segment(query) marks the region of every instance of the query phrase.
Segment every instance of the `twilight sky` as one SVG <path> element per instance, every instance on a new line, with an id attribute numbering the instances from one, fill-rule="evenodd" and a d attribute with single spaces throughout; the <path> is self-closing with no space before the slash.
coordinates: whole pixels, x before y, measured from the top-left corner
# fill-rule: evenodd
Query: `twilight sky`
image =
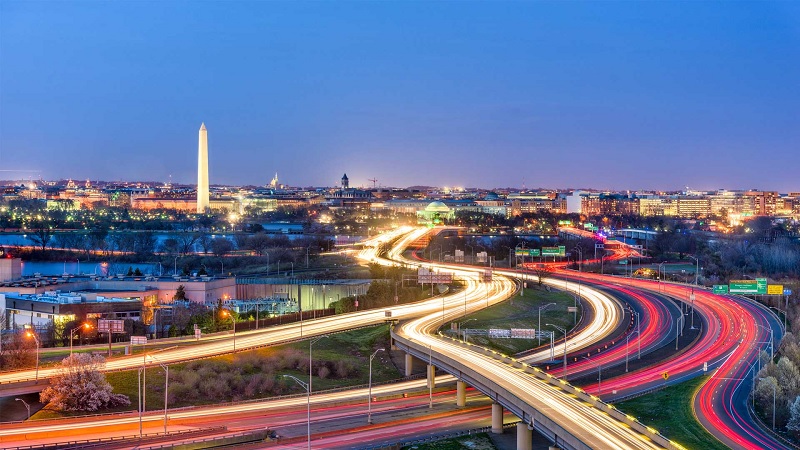
<path id="1" fill-rule="evenodd" d="M 61 178 L 119 180 L 196 181 L 197 132 L 202 121 L 208 128 L 212 184 L 266 184 L 277 170 L 281 181 L 293 185 L 333 185 L 346 171 L 353 185 L 370 185 L 369 177 L 385 186 L 434 185 L 497 187 L 588 187 L 614 189 L 746 189 L 800 191 L 800 2 L 403 2 L 25 1 L 0 0 L 0 180 L 31 175 L 9 170 L 39 170 L 44 179 Z"/>

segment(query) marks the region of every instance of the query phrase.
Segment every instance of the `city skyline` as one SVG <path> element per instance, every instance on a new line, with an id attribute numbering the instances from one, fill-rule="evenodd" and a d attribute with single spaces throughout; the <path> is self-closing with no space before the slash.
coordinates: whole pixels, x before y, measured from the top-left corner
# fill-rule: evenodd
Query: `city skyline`
<path id="1" fill-rule="evenodd" d="M 495 4 L 311 3 L 147 3 L 32 3 L 7 1 L 0 4 L 0 48 L 5 63 L 0 78 L 0 169 L 8 171 L 33 168 L 32 178 L 167 180 L 191 184 L 195 179 L 194 132 L 202 121 L 214 130 L 209 163 L 211 184 L 266 185 L 276 171 L 292 186 L 335 185 L 343 172 L 353 173 L 353 185 L 369 186 L 375 177 L 381 186 L 590 187 L 608 190 L 753 189 L 791 191 L 800 161 L 796 147 L 800 133 L 795 112 L 800 102 L 797 89 L 800 7 L 787 3 L 666 4 L 512 3 Z M 0 178 L 28 176 L 4 171 Z"/>

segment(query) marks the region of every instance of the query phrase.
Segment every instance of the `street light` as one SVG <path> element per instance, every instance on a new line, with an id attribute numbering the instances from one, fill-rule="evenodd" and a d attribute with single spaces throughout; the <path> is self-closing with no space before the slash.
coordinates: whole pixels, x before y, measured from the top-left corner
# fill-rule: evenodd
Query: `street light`
<path id="1" fill-rule="evenodd" d="M 630 337 L 637 333 L 637 338 L 638 336 L 638 330 L 636 330 L 626 336 L 626 351 L 625 368 L 626 374 L 628 371 L 629 351 L 629 341 Z"/>
<path id="2" fill-rule="evenodd" d="M 547 304 L 539 307 L 538 310 L 538 329 L 541 330 L 541 312 L 551 306 L 556 305 L 555 303 L 549 303 Z M 539 335 L 538 340 L 538 344 L 540 347 L 541 343 L 541 335 Z"/>
<path id="3" fill-rule="evenodd" d="M 312 388 L 312 348 L 314 344 L 320 340 L 328 337 L 328 335 L 324 335 L 310 341 L 309 342 L 309 379 L 308 383 L 309 395 L 310 395 Z"/>
<path id="4" fill-rule="evenodd" d="M 768 322 L 768 328 L 763 326 L 758 324 L 754 322 L 755 325 L 765 330 L 765 331 L 768 329 L 770 334 L 770 350 L 771 348 L 770 357 L 772 359 L 774 359 L 774 336 L 773 331 L 771 327 Z"/>
<path id="5" fill-rule="evenodd" d="M 31 331 L 27 331 L 26 334 L 27 337 L 31 337 L 34 339 L 36 346 L 36 374 L 35 379 L 38 380 L 39 360 L 39 352 L 40 342 L 38 338 L 35 333 L 36 332 Z"/>
<path id="6" fill-rule="evenodd" d="M 235 353 L 236 347 L 235 348 L 236 341 L 236 321 L 234 316 L 227 310 L 223 310 L 222 314 L 224 318 L 225 317 L 229 317 L 232 319 L 233 327 L 233 350 Z"/>
<path id="7" fill-rule="evenodd" d="M 567 378 L 567 330 L 559 326 L 551 324 L 546 324 L 547 326 L 551 326 L 564 334 L 564 347 L 563 370 L 563 378 L 566 382 Z"/>
<path id="8" fill-rule="evenodd" d="M 784 332 L 787 328 L 787 313 L 781 309 L 777 307 L 771 306 L 769 306 L 769 308 L 774 309 L 782 314 L 784 319 Z"/>
<path id="9" fill-rule="evenodd" d="M 690 258 L 694 260 L 695 260 L 696 264 L 695 277 L 695 283 L 696 287 L 698 285 L 699 269 L 699 259 L 696 257 L 690 255 L 686 255 Z"/>
<path id="10" fill-rule="evenodd" d="M 165 377 L 164 400 L 164 433 L 167 434 L 167 429 L 168 413 L 167 415 L 168 407 L 168 392 L 169 370 L 169 366 L 164 364 L 153 355 L 146 355 L 159 364 L 165 372 Z"/>
<path id="11" fill-rule="evenodd" d="M 661 276 L 662 270 L 662 268 L 665 263 L 666 262 L 662 262 L 658 264 L 658 274 L 659 286 L 659 290 L 661 290 L 661 282 L 662 284 L 664 280 L 665 282 L 666 274 L 664 270 L 664 275 L 663 280 Z"/>
<path id="12" fill-rule="evenodd" d="M 597 366 L 598 370 L 598 394 L 599 396 L 602 391 L 601 384 L 601 370 L 602 366 L 598 363 L 592 360 L 587 356 L 582 357 L 585 359 L 596 366 Z"/>
<path id="13" fill-rule="evenodd" d="M 577 246 L 572 249 L 578 251 L 580 255 L 580 259 L 578 264 L 579 266 L 579 272 L 583 271 L 582 270 L 582 264 L 581 264 L 583 259 L 582 250 L 583 249 Z"/>
<path id="14" fill-rule="evenodd" d="M 19 398 L 15 398 L 15 401 L 21 401 L 24 405 L 27 411 L 27 419 L 30 420 L 30 416 L 31 414 L 30 409 L 30 405 L 23 399 Z"/>
<path id="15" fill-rule="evenodd" d="M 283 375 L 284 378 L 291 378 L 306 390 L 307 394 L 307 448 L 310 450 L 311 448 L 311 442 L 310 419 L 310 385 L 295 377 L 291 375 Z"/>
<path id="16" fill-rule="evenodd" d="M 772 384 L 773 390 L 773 401 L 772 422 L 772 429 L 774 432 L 775 428 L 776 404 L 776 392 L 777 384 L 774 380 L 771 384 Z M 759 378 L 759 381 L 764 381 L 767 379 L 765 378 Z"/>
<path id="17" fill-rule="evenodd" d="M 74 335 L 75 331 L 76 331 L 82 328 L 88 330 L 92 328 L 91 324 L 87 323 L 82 324 L 82 325 L 72 329 L 70 332 L 70 358 L 73 354 L 73 343 Z"/>
<path id="18" fill-rule="evenodd" d="M 372 383 L 372 362 L 377 353 L 381 351 L 385 351 L 385 348 L 379 348 L 370 356 L 369 363 L 369 372 L 368 405 L 368 424 L 372 424 L 371 413 L 371 405 L 372 397 L 371 393 Z"/>

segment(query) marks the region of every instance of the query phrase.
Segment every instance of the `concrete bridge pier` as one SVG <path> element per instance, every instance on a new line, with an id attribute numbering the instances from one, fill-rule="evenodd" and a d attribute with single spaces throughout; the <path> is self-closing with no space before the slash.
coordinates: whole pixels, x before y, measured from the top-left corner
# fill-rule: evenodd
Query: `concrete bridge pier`
<path id="1" fill-rule="evenodd" d="M 503 434 L 503 407 L 497 403 L 493 403 L 492 406 L 492 422 L 491 420 L 493 434 Z"/>
<path id="2" fill-rule="evenodd" d="M 465 407 L 466 403 L 466 383 L 462 381 L 457 381 L 456 385 L 457 389 L 456 394 L 456 399 L 457 407 Z"/>
<path id="3" fill-rule="evenodd" d="M 412 375 L 413 374 L 414 362 L 415 358 L 409 353 L 405 353 L 405 376 L 408 377 Z"/>
<path id="4" fill-rule="evenodd" d="M 430 365 L 427 365 L 427 386 L 430 390 L 435 388 L 435 373 L 436 367 L 433 365 L 428 364 Z"/>
<path id="5" fill-rule="evenodd" d="M 532 427 L 528 424 L 522 422 L 518 422 L 516 428 L 517 450 L 532 450 Z"/>

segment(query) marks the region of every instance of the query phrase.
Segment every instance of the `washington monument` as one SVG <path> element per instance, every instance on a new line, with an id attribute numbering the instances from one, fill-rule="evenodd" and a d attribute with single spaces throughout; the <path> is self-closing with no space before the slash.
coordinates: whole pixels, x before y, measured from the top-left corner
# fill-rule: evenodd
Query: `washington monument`
<path id="1" fill-rule="evenodd" d="M 198 170 L 197 193 L 197 213 L 205 213 L 209 205 L 209 187 L 208 164 L 208 154 L 207 131 L 204 123 L 202 123 L 199 132 L 198 159 Z"/>

